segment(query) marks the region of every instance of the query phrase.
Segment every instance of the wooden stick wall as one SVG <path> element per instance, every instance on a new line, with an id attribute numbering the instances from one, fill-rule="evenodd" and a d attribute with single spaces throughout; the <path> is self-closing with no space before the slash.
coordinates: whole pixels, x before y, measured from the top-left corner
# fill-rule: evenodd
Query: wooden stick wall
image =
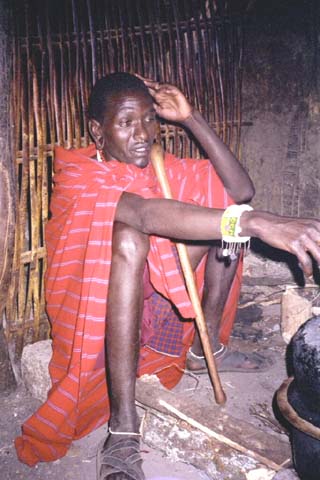
<path id="1" fill-rule="evenodd" d="M 6 333 L 18 359 L 25 344 L 49 337 L 50 329 L 45 311 L 44 292 L 44 274 L 46 267 L 46 254 L 44 240 L 44 229 L 48 219 L 51 188 L 54 145 L 61 145 L 67 148 L 85 146 L 90 142 L 86 119 L 86 106 L 92 86 L 99 77 L 115 71 L 136 72 L 148 77 L 177 84 L 238 156 L 239 154 L 241 119 L 241 95 L 242 27 L 239 18 L 225 17 L 225 9 L 215 0 L 135 0 L 54 0 L 14 0 L 16 24 L 14 60 L 13 107 L 15 114 L 15 130 L 16 172 L 19 185 L 18 212 L 13 278 L 6 311 Z M 162 125 L 158 136 L 166 149 L 180 156 L 200 156 L 197 147 L 180 128 Z"/>

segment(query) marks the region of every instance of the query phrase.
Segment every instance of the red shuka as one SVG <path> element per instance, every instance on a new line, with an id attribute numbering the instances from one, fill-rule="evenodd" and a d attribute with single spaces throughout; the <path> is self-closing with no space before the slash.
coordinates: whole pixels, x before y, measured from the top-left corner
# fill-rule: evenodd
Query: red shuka
<path id="1" fill-rule="evenodd" d="M 46 296 L 47 310 L 52 326 L 53 354 L 49 367 L 52 383 L 47 400 L 23 425 L 22 434 L 15 442 L 19 459 L 31 466 L 40 461 L 53 461 L 65 455 L 72 441 L 84 436 L 107 421 L 109 417 L 108 395 L 104 368 L 99 368 L 98 357 L 103 350 L 106 322 L 106 302 L 111 261 L 112 228 L 117 204 L 123 191 L 136 193 L 145 198 L 161 198 L 162 194 L 151 164 L 143 169 L 127 164 L 114 161 L 99 163 L 94 158 L 96 148 L 92 145 L 78 150 L 68 150 L 58 147 L 55 153 L 55 186 L 51 202 L 51 218 L 46 227 L 46 241 L 48 253 L 48 266 L 46 274 Z M 166 153 L 165 164 L 174 199 L 212 208 L 224 208 L 232 202 L 226 193 L 219 178 L 208 160 L 178 159 Z M 187 319 L 195 316 L 169 240 L 152 236 L 148 264 L 152 287 L 175 304 L 181 315 Z M 146 345 L 141 348 L 138 375 L 157 373 L 161 382 L 170 389 L 180 380 L 185 364 L 186 353 L 192 342 L 194 331 L 193 322 L 184 322 L 182 339 L 183 351 L 180 357 L 174 357 L 152 350 Z M 220 338 L 225 344 L 228 340 L 235 316 L 240 287 L 241 265 L 240 265 L 227 302 L 223 317 Z M 205 262 L 201 262 L 196 274 L 199 290 L 202 291 Z"/>

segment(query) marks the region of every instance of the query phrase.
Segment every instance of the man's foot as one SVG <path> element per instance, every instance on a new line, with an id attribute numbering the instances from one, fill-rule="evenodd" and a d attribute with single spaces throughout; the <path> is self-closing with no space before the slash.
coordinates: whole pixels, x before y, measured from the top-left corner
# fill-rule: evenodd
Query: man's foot
<path id="1" fill-rule="evenodd" d="M 272 365 L 271 359 L 267 358 L 256 352 L 250 353 L 244 353 L 237 351 L 230 351 L 227 346 L 221 344 L 221 347 L 214 354 L 216 364 L 218 372 L 245 372 L 247 373 L 267 371 Z M 190 348 L 187 354 L 186 369 L 191 372 L 198 374 L 208 373 L 206 362 L 204 357 L 200 357 L 194 354 Z"/>
<path id="2" fill-rule="evenodd" d="M 145 480 L 145 476 L 142 470 L 142 461 L 140 453 L 140 436 L 136 434 L 114 434 L 109 432 L 107 437 L 102 446 L 98 451 L 97 458 L 97 480 Z"/>

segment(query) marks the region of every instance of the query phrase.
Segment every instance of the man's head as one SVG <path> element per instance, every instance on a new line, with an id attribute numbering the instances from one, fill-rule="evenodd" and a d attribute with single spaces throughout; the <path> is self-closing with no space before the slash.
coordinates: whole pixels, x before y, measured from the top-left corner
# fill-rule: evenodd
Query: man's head
<path id="1" fill-rule="evenodd" d="M 96 83 L 90 96 L 88 112 L 89 118 L 89 128 L 98 150 L 102 150 L 106 160 L 114 160 L 135 165 L 141 168 L 145 167 L 149 161 L 150 149 L 156 135 L 156 115 L 153 105 L 153 100 L 142 80 L 133 75 L 121 72 L 112 74 L 102 78 Z"/>

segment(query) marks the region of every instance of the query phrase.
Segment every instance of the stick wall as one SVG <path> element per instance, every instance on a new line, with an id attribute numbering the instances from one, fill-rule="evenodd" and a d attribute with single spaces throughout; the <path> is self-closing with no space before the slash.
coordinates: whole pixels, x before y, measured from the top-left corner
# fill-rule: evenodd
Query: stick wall
<path id="1" fill-rule="evenodd" d="M 160 0 L 119 0 L 115 1 L 103 0 L 41 0 L 14 0 L 16 26 L 14 56 L 13 106 L 15 127 L 15 163 L 18 182 L 16 240 L 13 275 L 6 311 L 6 331 L 18 359 L 24 345 L 48 337 L 51 329 L 45 312 L 43 276 L 46 268 L 46 254 L 44 240 L 44 229 L 48 219 L 52 179 L 53 150 L 56 144 L 67 148 L 85 146 L 90 142 L 86 119 L 86 106 L 92 86 L 99 77 L 115 71 L 136 72 L 153 79 L 174 83 L 181 88 L 235 153 L 239 157 L 241 120 L 242 28 L 239 18 L 226 16 L 226 11 L 216 1 Z M 164 148 L 181 156 L 198 156 L 202 153 L 182 129 L 162 124 L 157 136 Z"/>

